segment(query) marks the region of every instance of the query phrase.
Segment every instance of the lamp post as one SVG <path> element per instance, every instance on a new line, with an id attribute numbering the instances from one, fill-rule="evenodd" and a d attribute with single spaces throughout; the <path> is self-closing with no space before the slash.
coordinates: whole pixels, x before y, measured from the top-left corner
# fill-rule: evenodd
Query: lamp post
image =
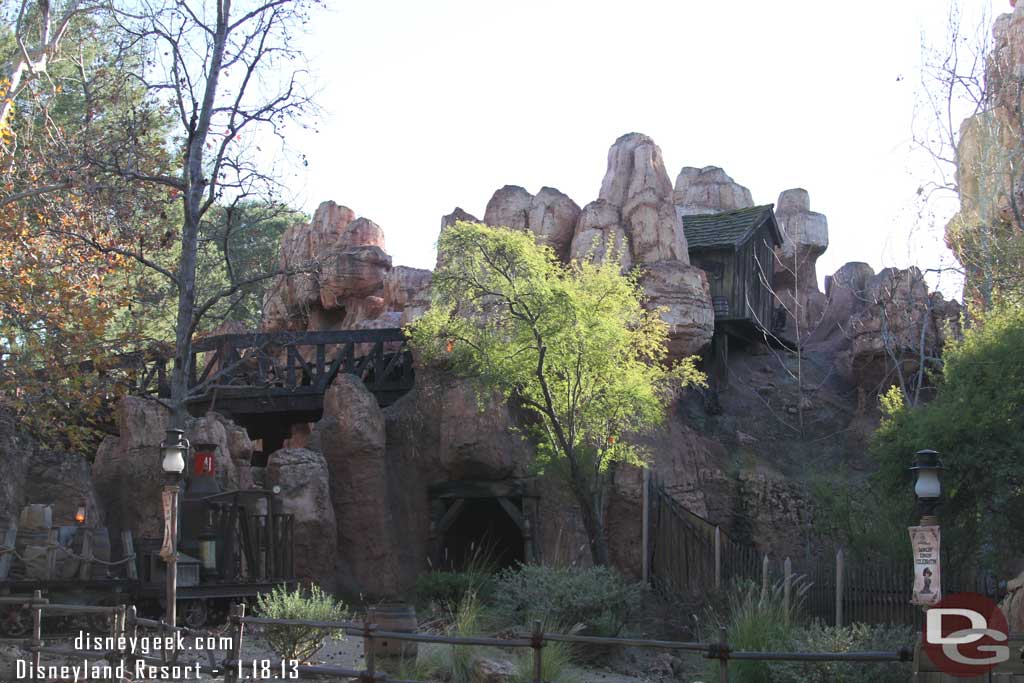
<path id="1" fill-rule="evenodd" d="M 164 547 L 161 552 L 167 566 L 166 575 L 166 621 L 172 629 L 176 624 L 177 550 L 178 516 L 178 499 L 181 477 L 185 467 L 185 457 L 189 449 L 189 443 L 181 429 L 167 429 L 164 441 L 160 445 L 162 460 L 161 465 L 166 477 L 162 497 L 165 519 L 165 536 Z"/>
<path id="2" fill-rule="evenodd" d="M 920 526 L 938 526 L 938 518 L 935 513 L 942 492 L 941 483 L 941 472 L 943 468 L 939 459 L 939 453 L 931 449 L 922 449 L 915 454 L 915 464 L 909 469 L 915 473 L 914 491 L 917 498 L 921 516 L 920 521 Z"/>

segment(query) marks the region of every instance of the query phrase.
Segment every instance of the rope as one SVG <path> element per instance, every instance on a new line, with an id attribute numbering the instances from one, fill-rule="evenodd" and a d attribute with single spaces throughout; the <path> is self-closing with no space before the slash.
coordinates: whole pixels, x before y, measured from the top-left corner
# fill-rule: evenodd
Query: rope
<path id="1" fill-rule="evenodd" d="M 127 555 L 120 560 L 112 561 L 107 561 L 96 557 L 88 558 L 82 555 L 75 553 L 63 545 L 50 543 L 44 546 L 34 546 L 44 548 L 49 552 L 51 550 L 57 550 L 74 559 L 85 562 L 91 562 L 107 566 L 118 566 L 127 563 L 136 559 L 137 555 L 134 553 Z M 0 546 L 0 556 L 10 554 L 23 562 L 27 562 L 26 558 L 16 551 L 14 547 L 6 546 Z"/>

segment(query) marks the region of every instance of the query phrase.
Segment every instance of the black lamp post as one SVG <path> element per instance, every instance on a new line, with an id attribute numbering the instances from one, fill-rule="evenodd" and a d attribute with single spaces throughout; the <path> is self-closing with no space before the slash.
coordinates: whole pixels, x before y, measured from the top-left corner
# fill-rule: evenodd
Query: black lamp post
<path id="1" fill-rule="evenodd" d="M 162 468 L 166 475 L 166 482 L 163 490 L 167 508 L 165 512 L 165 536 L 170 542 L 169 552 L 165 557 L 167 567 L 166 576 L 167 580 L 166 589 L 166 621 L 172 629 L 176 624 L 177 557 L 178 509 L 178 499 L 181 477 L 185 467 L 186 458 L 189 448 L 189 443 L 181 429 L 168 429 L 164 440 L 161 444 Z"/>
<path id="2" fill-rule="evenodd" d="M 914 491 L 918 500 L 921 517 L 920 526 L 938 526 L 938 519 L 935 513 L 937 505 L 942 494 L 941 479 L 941 471 L 944 469 L 939 459 L 939 453 L 931 449 L 924 449 L 916 452 L 914 466 L 909 469 L 915 473 L 915 482 Z"/>

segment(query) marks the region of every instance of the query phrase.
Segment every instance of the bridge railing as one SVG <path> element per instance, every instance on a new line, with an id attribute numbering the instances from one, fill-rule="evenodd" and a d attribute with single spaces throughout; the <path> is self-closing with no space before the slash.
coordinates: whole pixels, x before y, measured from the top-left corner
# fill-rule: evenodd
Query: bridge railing
<path id="1" fill-rule="evenodd" d="M 275 389 L 284 391 L 307 390 L 313 392 L 323 392 L 338 374 L 352 374 L 361 378 L 372 391 L 392 391 L 410 388 L 412 380 L 412 357 L 404 333 L 398 328 L 387 329 L 227 334 L 201 338 L 194 343 L 188 384 L 190 397 L 200 397 L 218 390 Z M 169 364 L 166 358 L 148 359 L 137 372 L 133 388 L 135 393 L 165 396 L 169 394 Z"/>

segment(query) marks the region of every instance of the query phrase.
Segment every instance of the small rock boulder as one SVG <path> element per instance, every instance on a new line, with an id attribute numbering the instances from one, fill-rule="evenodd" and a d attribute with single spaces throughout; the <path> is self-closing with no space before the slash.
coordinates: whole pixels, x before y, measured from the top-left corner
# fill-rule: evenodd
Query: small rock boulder
<path id="1" fill-rule="evenodd" d="M 644 265 L 640 281 L 651 306 L 665 307 L 661 317 L 668 325 L 669 340 L 668 345 L 670 357 L 679 358 L 697 353 L 710 343 L 714 329 L 714 313 L 711 303 L 710 290 L 706 275 L 703 270 L 683 262 L 673 260 Z"/>
<path id="2" fill-rule="evenodd" d="M 677 177 L 673 193 L 673 201 L 681 216 L 705 214 L 712 214 L 753 207 L 754 203 L 749 189 L 735 182 L 723 169 L 713 166 L 708 166 L 703 168 L 683 167 Z"/>
<path id="3" fill-rule="evenodd" d="M 472 683 L 509 683 L 514 677 L 516 672 L 514 664 L 509 661 L 479 656 L 474 659 L 472 666 L 471 679 Z"/>

